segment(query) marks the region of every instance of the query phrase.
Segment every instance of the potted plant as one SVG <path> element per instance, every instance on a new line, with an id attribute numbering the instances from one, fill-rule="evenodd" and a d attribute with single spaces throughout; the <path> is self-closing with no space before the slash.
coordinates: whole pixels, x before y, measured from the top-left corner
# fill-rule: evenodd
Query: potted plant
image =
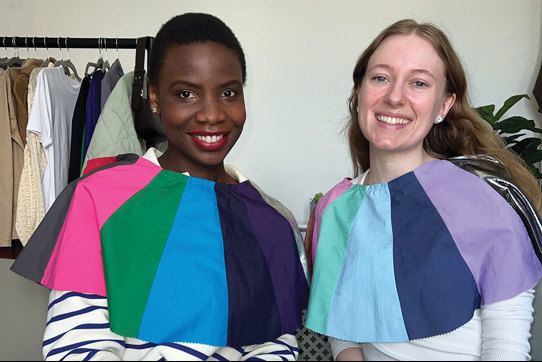
<path id="1" fill-rule="evenodd" d="M 502 107 L 495 113 L 495 105 L 493 104 L 482 106 L 475 108 L 478 113 L 493 129 L 505 142 L 508 146 L 520 156 L 525 162 L 537 179 L 542 179 L 542 173 L 535 165 L 542 160 L 542 150 L 537 149 L 542 142 L 540 137 L 527 136 L 526 131 L 530 131 L 535 134 L 542 134 L 542 129 L 536 127 L 534 120 L 527 119 L 521 116 L 513 116 L 503 119 L 502 118 L 504 114 L 523 98 L 530 99 L 526 93 L 509 97 L 504 103 Z"/>
<path id="2" fill-rule="evenodd" d="M 323 198 L 323 193 L 317 193 L 311 198 L 310 205 L 310 214 L 313 211 L 317 203 L 320 199 L 322 196 Z"/>

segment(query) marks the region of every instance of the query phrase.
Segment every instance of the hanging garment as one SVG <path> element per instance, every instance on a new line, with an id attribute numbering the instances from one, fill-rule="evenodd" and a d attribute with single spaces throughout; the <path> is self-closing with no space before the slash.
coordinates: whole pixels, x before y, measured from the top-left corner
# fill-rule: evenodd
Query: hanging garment
<path id="1" fill-rule="evenodd" d="M 103 79 L 101 83 L 100 108 L 102 111 L 108 98 L 118 82 L 124 74 L 121 64 L 119 59 L 116 59 L 111 66 L 111 69 L 106 72 Z"/>
<path id="2" fill-rule="evenodd" d="M 459 328 L 469 321 L 480 307 L 512 298 L 534 287 L 542 275 L 542 267 L 529 232 L 519 214 L 495 189 L 474 173 L 461 168 L 447 160 L 437 160 L 423 164 L 414 170 L 387 183 L 366 186 L 346 178 L 324 196 L 316 206 L 312 248 L 314 267 L 306 326 L 316 332 L 341 340 L 355 342 L 402 342 L 444 334 Z"/>
<path id="3" fill-rule="evenodd" d="M 87 101 L 86 117 L 83 141 L 83 160 L 86 154 L 92 137 L 101 112 L 100 104 L 101 92 L 101 82 L 105 74 L 99 69 L 91 74 L 90 84 Z"/>
<path id="4" fill-rule="evenodd" d="M 24 151 L 24 163 L 19 187 L 16 220 L 16 230 L 22 245 L 25 246 L 31 236 L 42 220 L 45 214 L 45 206 L 43 197 L 42 182 L 43 177 L 47 163 L 45 154 L 38 135 L 33 132 L 27 132 L 27 141 Z"/>
<path id="5" fill-rule="evenodd" d="M 29 78 L 32 70 L 40 66 L 43 60 L 33 59 L 29 59 L 24 63 L 17 76 L 13 88 L 17 111 L 17 120 L 19 129 L 19 133 L 23 142 L 23 145 L 26 145 L 26 130 L 28 122 L 28 92 Z"/>
<path id="6" fill-rule="evenodd" d="M 286 333 L 292 333 L 301 324 L 301 311 L 305 308 L 308 295 L 307 271 L 301 236 L 291 212 L 248 180 L 234 184 L 218 183 L 166 170 L 148 159 L 132 154 L 113 158 L 114 163 L 87 174 L 69 185 L 57 200 L 13 266 L 13 271 L 55 290 L 65 290 L 107 296 L 111 330 L 118 334 L 155 343 L 182 342 L 238 347 L 271 341 Z"/>
<path id="7" fill-rule="evenodd" d="M 45 152 L 37 134 L 27 130 L 26 133 L 26 144 L 24 150 L 24 162 L 22 170 L 17 203 L 16 229 L 21 242 L 24 246 L 45 215 L 45 207 L 43 195 L 42 183 L 43 177 L 47 163 Z M 38 74 L 45 67 L 37 67 L 32 70 L 29 77 L 28 87 L 27 102 L 28 108 L 27 112 L 30 116 L 33 104 Z M 49 62 L 47 66 L 50 68 L 54 67 L 53 63 Z"/>
<path id="8" fill-rule="evenodd" d="M 11 240 L 18 239 L 15 225 L 16 220 L 18 192 L 20 179 L 23 166 L 23 161 L 24 147 L 17 119 L 17 110 L 14 89 L 15 82 L 22 69 L 35 66 L 40 61 L 36 59 L 30 59 L 24 63 L 24 67 L 17 67 L 9 68 L 0 75 L 0 151 L 2 156 L 0 159 L 0 166 L 2 171 L 0 190 L 0 247 L 11 246 Z"/>
<path id="9" fill-rule="evenodd" d="M 71 141 L 69 165 L 68 178 L 68 182 L 71 182 L 76 179 L 81 175 L 81 169 L 83 161 L 83 141 L 86 116 L 87 102 L 90 84 L 90 76 L 85 76 L 82 81 L 72 118 L 72 128 Z"/>
<path id="10" fill-rule="evenodd" d="M 38 73 L 34 102 L 29 118 L 27 130 L 38 134 L 47 159 L 47 166 L 43 176 L 42 185 L 45 209 L 47 211 L 57 196 L 67 184 L 70 148 L 71 124 L 74 108 L 79 91 L 80 83 L 76 80 L 66 76 L 63 67 L 62 66 L 55 68 L 45 68 Z"/>
<path id="11" fill-rule="evenodd" d="M 101 114 L 89 146 L 82 169 L 84 169 L 88 160 L 96 158 L 115 156 L 119 154 L 132 153 L 139 155 L 145 154 L 147 148 L 144 141 L 138 137 L 134 125 L 131 104 L 132 87 L 134 76 L 134 72 L 129 72 L 122 77 L 117 84 L 111 94 Z M 156 148 L 163 152 L 167 146 L 167 141 L 157 145 Z M 143 89 L 145 98 L 147 97 L 146 88 L 144 85 Z"/>

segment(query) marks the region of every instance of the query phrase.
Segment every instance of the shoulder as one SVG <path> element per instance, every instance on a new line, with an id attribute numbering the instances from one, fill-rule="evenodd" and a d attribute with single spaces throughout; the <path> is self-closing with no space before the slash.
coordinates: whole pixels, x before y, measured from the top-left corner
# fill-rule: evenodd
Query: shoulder
<path id="1" fill-rule="evenodd" d="M 83 171 L 82 175 L 86 175 L 92 172 L 92 173 L 111 168 L 116 166 L 123 165 L 135 164 L 140 157 L 135 154 L 122 154 L 122 155 L 107 157 L 101 157 L 88 160 L 85 168 Z"/>

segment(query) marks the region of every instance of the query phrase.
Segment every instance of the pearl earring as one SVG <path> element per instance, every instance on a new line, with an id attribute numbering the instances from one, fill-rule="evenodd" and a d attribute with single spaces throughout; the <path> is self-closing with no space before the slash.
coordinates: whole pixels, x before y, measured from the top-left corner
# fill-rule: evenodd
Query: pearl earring
<path id="1" fill-rule="evenodd" d="M 157 108 L 153 107 L 152 110 L 153 113 L 157 113 Z"/>
<path id="2" fill-rule="evenodd" d="M 437 116 L 434 123 L 437 124 L 441 123 L 443 121 L 443 117 L 442 119 L 441 115 L 437 115 Z"/>

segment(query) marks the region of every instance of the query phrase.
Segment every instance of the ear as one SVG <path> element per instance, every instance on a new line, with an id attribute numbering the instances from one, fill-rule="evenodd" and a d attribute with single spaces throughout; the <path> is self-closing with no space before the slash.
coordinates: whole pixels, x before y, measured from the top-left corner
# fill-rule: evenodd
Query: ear
<path id="1" fill-rule="evenodd" d="M 454 93 L 446 97 L 442 105 L 440 110 L 439 115 L 441 115 L 442 119 L 444 119 L 451 108 L 455 102 L 456 98 L 456 94 Z"/>
<path id="2" fill-rule="evenodd" d="M 153 84 L 149 82 L 148 78 L 147 77 L 148 87 L 148 93 L 149 101 L 151 109 L 156 107 L 157 111 L 156 114 L 160 114 L 159 100 L 158 91 L 158 87 L 154 86 Z"/>

